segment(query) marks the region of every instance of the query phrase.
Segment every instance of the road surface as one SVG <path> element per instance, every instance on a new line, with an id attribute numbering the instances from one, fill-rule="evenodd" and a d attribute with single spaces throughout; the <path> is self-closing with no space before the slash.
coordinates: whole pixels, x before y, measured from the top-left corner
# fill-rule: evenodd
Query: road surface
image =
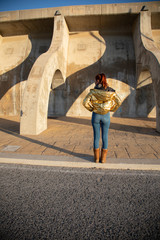
<path id="1" fill-rule="evenodd" d="M 0 230 L 0 240 L 32 240 L 42 240 L 40 239 L 59 240 L 63 239 L 70 240 L 100 239 L 131 240 L 149 240 L 160 239 L 160 172 L 156 171 L 141 171 L 119 170 L 90 169 L 62 168 L 56 167 L 34 166 L 6 164 L 1 164 L 0 167 Z"/>

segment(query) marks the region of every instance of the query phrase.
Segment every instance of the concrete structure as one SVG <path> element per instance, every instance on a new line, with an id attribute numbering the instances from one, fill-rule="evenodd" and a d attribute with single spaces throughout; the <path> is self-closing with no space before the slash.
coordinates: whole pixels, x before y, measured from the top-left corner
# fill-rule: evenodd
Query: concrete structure
<path id="1" fill-rule="evenodd" d="M 18 11 L 8 12 L 0 12 L 0 62 L 0 115 L 20 115 L 20 134 L 38 134 L 47 128 L 47 116 L 52 117 L 67 115 L 68 116 L 89 116 L 90 114 L 81 104 L 82 100 L 89 90 L 94 84 L 94 78 L 97 73 L 104 72 L 107 76 L 109 84 L 114 88 L 123 100 L 122 105 L 114 115 L 120 117 L 156 117 L 157 125 L 157 129 L 160 133 L 160 99 L 159 95 L 160 89 L 160 2 L 143 2 L 145 3 L 113 4 L 78 6 Z"/>

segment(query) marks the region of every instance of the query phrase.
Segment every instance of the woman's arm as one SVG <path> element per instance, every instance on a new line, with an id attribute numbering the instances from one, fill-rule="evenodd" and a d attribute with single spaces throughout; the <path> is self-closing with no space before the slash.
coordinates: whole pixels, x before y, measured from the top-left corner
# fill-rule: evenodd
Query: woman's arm
<path id="1" fill-rule="evenodd" d="M 113 112 L 115 112 L 120 106 L 122 101 L 121 100 L 119 96 L 115 93 L 112 98 L 113 103 L 114 102 L 113 106 L 112 106 L 110 111 Z"/>
<path id="2" fill-rule="evenodd" d="M 93 110 L 93 106 L 91 102 L 91 97 L 92 97 L 91 93 L 88 93 L 84 100 L 83 101 L 83 106 L 88 110 L 92 112 Z"/>

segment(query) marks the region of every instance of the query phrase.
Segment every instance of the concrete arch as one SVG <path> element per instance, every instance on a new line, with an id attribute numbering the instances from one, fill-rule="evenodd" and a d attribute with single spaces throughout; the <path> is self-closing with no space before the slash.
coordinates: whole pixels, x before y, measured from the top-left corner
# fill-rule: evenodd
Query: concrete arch
<path id="1" fill-rule="evenodd" d="M 20 127 L 20 134 L 29 134 L 33 135 L 38 134 L 45 130 L 47 127 L 47 118 L 49 95 L 51 83 L 56 86 L 56 82 L 54 83 L 55 76 L 61 76 L 59 80 L 65 82 L 66 76 L 67 55 L 68 49 L 68 41 L 69 37 L 68 30 L 65 20 L 63 16 L 59 15 L 54 17 L 54 29 L 52 41 L 49 50 L 45 53 L 40 56 L 35 63 L 32 68 L 28 78 L 24 93 L 21 112 Z"/>
<path id="2" fill-rule="evenodd" d="M 53 107 L 55 108 L 55 112 L 57 108 L 58 110 L 63 107 L 61 103 L 61 100 L 57 99 L 56 98 L 57 102 L 54 98 L 55 96 L 54 92 L 56 88 L 62 86 L 64 84 L 65 84 L 63 79 L 62 72 L 58 69 L 57 69 L 54 74 L 50 88 L 50 91 L 48 105 L 48 112 L 47 117 L 52 117 Z M 58 97 L 61 98 L 61 96 Z M 58 105 L 57 103 L 58 101 Z"/>
<path id="3" fill-rule="evenodd" d="M 141 11 L 136 21 L 133 32 L 134 43 L 135 47 L 136 63 L 136 71 L 137 79 L 142 71 L 144 70 L 142 69 L 148 69 L 148 70 L 151 74 L 153 85 L 156 109 L 156 125 L 157 131 L 159 131 L 160 133 L 160 99 L 159 95 L 160 89 L 160 51 L 157 46 L 157 45 L 154 41 L 152 34 L 151 19 L 151 12 L 149 11 Z"/>

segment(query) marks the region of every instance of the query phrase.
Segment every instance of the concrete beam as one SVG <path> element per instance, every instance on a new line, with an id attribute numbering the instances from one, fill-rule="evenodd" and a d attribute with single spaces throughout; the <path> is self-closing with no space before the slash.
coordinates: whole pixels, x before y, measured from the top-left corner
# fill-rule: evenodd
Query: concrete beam
<path id="1" fill-rule="evenodd" d="M 137 16 L 142 8 L 146 3 L 142 2 L 143 3 L 108 4 L 88 5 L 76 6 L 72 6 L 53 8 L 36 9 L 26 10 L 12 11 L 4 12 L 0 12 L 0 34 L 3 36 L 26 34 L 32 33 L 40 31 L 45 33 L 52 31 L 53 17 L 56 10 L 59 10 L 66 20 L 70 32 L 71 31 L 90 31 L 99 29 L 110 28 L 119 27 L 120 23 L 127 24 L 126 30 L 129 24 L 131 25 L 133 21 L 135 16 Z M 151 11 L 152 14 L 160 12 L 160 2 L 147 2 L 147 8 Z"/>
<path id="2" fill-rule="evenodd" d="M 25 20 L 33 20 L 38 19 L 53 18 L 54 14 L 58 9 L 64 17 L 73 16 L 71 17 L 76 16 L 105 15 L 109 15 L 128 14 L 126 13 L 134 14 L 138 14 L 144 5 L 146 5 L 146 2 L 139 2 L 141 3 L 135 2 L 137 3 L 128 3 L 112 4 L 108 4 L 86 5 L 72 6 L 60 7 L 46 8 L 40 9 L 20 10 L 14 11 L 0 12 L 0 22 L 7 22 Z M 152 2 L 147 2 L 147 8 L 152 12 L 160 12 L 160 3 L 156 1 L 150 1 Z"/>

